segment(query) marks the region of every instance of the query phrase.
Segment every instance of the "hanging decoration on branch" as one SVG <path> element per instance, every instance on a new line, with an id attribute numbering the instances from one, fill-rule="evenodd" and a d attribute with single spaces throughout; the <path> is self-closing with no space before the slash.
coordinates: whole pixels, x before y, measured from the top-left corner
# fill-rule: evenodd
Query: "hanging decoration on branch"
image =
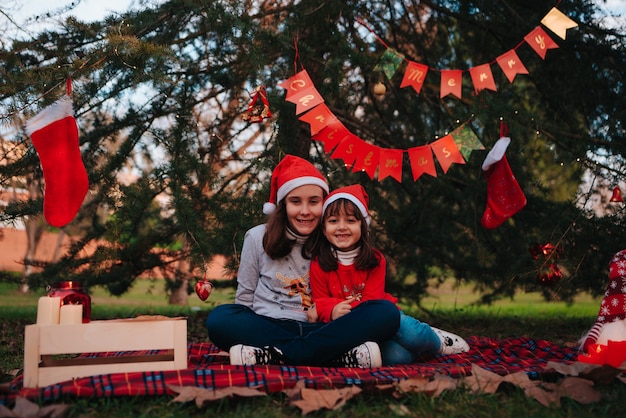
<path id="1" fill-rule="evenodd" d="M 213 289 L 213 283 L 207 279 L 205 271 L 203 279 L 196 282 L 195 287 L 195 291 L 200 300 L 205 301 L 208 299 Z"/>
<path id="2" fill-rule="evenodd" d="M 619 186 L 617 186 L 613 189 L 612 196 L 610 199 L 610 202 L 623 202 L 623 199 L 621 190 Z"/>
<path id="3" fill-rule="evenodd" d="M 538 269 L 537 277 L 541 284 L 547 286 L 555 284 L 562 278 L 562 273 L 557 263 L 560 258 L 562 253 L 562 247 L 557 247 L 550 243 L 544 244 L 536 244 L 529 250 L 534 260 L 541 260 L 541 264 Z"/>
<path id="4" fill-rule="evenodd" d="M 514 48 L 498 56 L 494 61 L 478 65 L 469 69 L 471 79 L 475 93 L 485 90 L 498 91 L 492 72 L 491 65 L 497 63 L 511 84 L 518 74 L 528 74 L 528 70 L 522 62 L 516 51 L 522 44 L 526 43 L 539 55 L 541 59 L 545 59 L 548 50 L 559 48 L 556 43 L 541 26 L 537 26 Z M 374 71 L 382 71 L 390 82 L 405 61 L 407 65 L 399 88 L 412 87 L 418 95 L 430 69 L 427 65 L 409 60 L 401 53 L 388 46 L 362 19 L 357 21 L 367 28 L 386 48 L 375 67 Z M 460 99 L 462 98 L 463 70 L 455 69 L 444 69 L 440 70 L 432 69 L 440 73 L 440 99 L 451 94 Z M 541 19 L 541 24 L 563 40 L 566 40 L 566 30 L 579 25 L 554 7 Z"/>
<path id="5" fill-rule="evenodd" d="M 434 155 L 445 174 L 452 164 L 465 164 L 473 150 L 483 150 L 484 146 L 466 122 L 447 135 L 430 144 L 405 150 L 382 148 L 367 142 L 349 131 L 332 112 L 324 102 L 323 98 L 313 84 L 306 70 L 302 70 L 278 85 L 286 90 L 286 100 L 296 105 L 296 115 L 301 115 L 298 119 L 309 124 L 313 140 L 323 143 L 324 151 L 333 159 L 343 160 L 344 165 L 354 172 L 365 172 L 373 180 L 377 172 L 379 181 L 392 176 L 398 183 L 402 181 L 403 158 L 406 151 L 409 156 L 414 182 L 424 173 L 437 178 Z"/>
<path id="6" fill-rule="evenodd" d="M 242 116 L 243 120 L 256 123 L 261 122 L 265 119 L 272 117 L 271 111 L 269 106 L 269 102 L 267 98 L 265 86 L 260 86 L 256 88 L 255 92 L 252 97 L 247 110 Z"/>
<path id="7" fill-rule="evenodd" d="M 483 162 L 482 169 L 487 180 L 487 203 L 485 211 L 481 220 L 483 227 L 487 229 L 493 229 L 498 227 L 511 217 L 520 211 L 526 205 L 527 200 L 512 171 L 509 164 L 505 153 L 510 143 L 509 130 L 508 125 L 503 121 L 501 121 L 500 132 L 500 138 L 494 145 Z"/>
<path id="8" fill-rule="evenodd" d="M 71 80 L 67 79 L 67 94 L 54 103 L 45 108 L 26 123 L 26 130 L 39 156 L 45 183 L 43 209 L 44 216 L 48 223 L 55 227 L 63 227 L 72 221 L 82 204 L 89 187 L 88 175 L 84 166 L 79 146 L 79 135 L 71 98 Z"/>

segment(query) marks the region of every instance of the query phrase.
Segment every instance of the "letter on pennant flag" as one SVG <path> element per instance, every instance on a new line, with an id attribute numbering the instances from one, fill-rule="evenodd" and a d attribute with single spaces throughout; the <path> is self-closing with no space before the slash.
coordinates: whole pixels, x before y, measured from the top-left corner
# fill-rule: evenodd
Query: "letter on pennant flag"
<path id="1" fill-rule="evenodd" d="M 427 174 L 433 177 L 437 177 L 436 169 L 431 148 L 428 144 L 423 146 L 415 147 L 407 149 L 414 181 L 417 181 L 422 174 Z"/>
<path id="2" fill-rule="evenodd" d="M 362 171 L 368 174 L 370 179 L 374 179 L 377 167 L 378 169 L 380 154 L 380 148 L 364 141 L 358 145 L 356 159 L 352 171 L 357 172 Z"/>
<path id="3" fill-rule="evenodd" d="M 391 80 L 400 65 L 404 59 L 404 55 L 400 54 L 391 48 L 388 48 L 385 52 L 381 57 L 379 61 L 374 68 L 374 71 L 383 71 L 388 79 Z"/>
<path id="4" fill-rule="evenodd" d="M 290 98 L 286 100 L 296 104 L 296 115 L 299 115 L 311 109 L 324 102 L 324 100 L 317 90 L 314 87 L 305 91 L 300 94 L 291 96 Z"/>
<path id="5" fill-rule="evenodd" d="M 423 85 L 426 76 L 428 71 L 428 66 L 414 62 L 410 61 L 409 62 L 403 78 L 402 82 L 400 86 L 402 88 L 410 86 L 419 94 Z"/>
<path id="6" fill-rule="evenodd" d="M 451 135 L 446 135 L 446 136 L 438 140 L 430 145 L 444 173 L 447 173 L 448 170 L 453 163 L 461 164 L 465 164 L 465 160 L 459 151 Z"/>
<path id="7" fill-rule="evenodd" d="M 492 74 L 491 69 L 489 64 L 483 64 L 476 67 L 470 68 L 470 73 L 474 86 L 476 92 L 486 89 L 497 91 L 494 79 Z"/>
<path id="8" fill-rule="evenodd" d="M 346 167 L 352 168 L 357 157 L 357 151 L 359 148 L 359 143 L 363 142 L 363 140 L 357 136 L 349 132 L 339 143 L 333 152 L 330 157 L 333 159 L 341 159 Z"/>
<path id="9" fill-rule="evenodd" d="M 302 121 L 310 124 L 311 135 L 315 135 L 327 126 L 337 119 L 327 106 L 323 103 L 322 103 L 311 110 L 298 119 Z"/>
<path id="10" fill-rule="evenodd" d="M 512 83 L 514 79 L 517 74 L 528 74 L 528 71 L 522 62 L 515 50 L 511 50 L 497 57 L 497 62 L 511 83 Z"/>
<path id="11" fill-rule="evenodd" d="M 324 152 L 329 155 L 337 145 L 348 135 L 350 135 L 349 131 L 339 120 L 335 119 L 328 125 L 317 134 L 312 136 L 312 139 L 318 141 L 322 142 L 324 145 Z"/>
<path id="12" fill-rule="evenodd" d="M 474 150 L 483 150 L 486 148 L 484 146 L 471 128 L 467 124 L 463 124 L 463 125 L 456 129 L 450 133 L 460 152 L 465 160 L 468 161 L 471 153 Z"/>
<path id="13" fill-rule="evenodd" d="M 567 29 L 573 28 L 578 26 L 578 24 L 554 7 L 548 13 L 540 22 L 558 36 L 564 40 L 566 39 L 566 33 Z"/>
<path id="14" fill-rule="evenodd" d="M 461 99 L 462 97 L 462 70 L 441 70 L 440 99 L 448 95 L 448 94 L 452 94 Z"/>
<path id="15" fill-rule="evenodd" d="M 390 175 L 400 183 L 402 179 L 402 166 L 403 150 L 397 149 L 388 149 L 380 148 L 380 154 L 379 171 L 378 178 L 379 182 Z"/>
<path id="16" fill-rule="evenodd" d="M 539 56 L 543 59 L 545 59 L 546 54 L 549 49 L 555 49 L 559 48 L 558 46 L 554 41 L 542 28 L 538 26 L 532 31 L 527 35 L 526 35 L 524 39 Z"/>
<path id="17" fill-rule="evenodd" d="M 306 70 L 302 70 L 290 78 L 278 84 L 278 86 L 287 90 L 286 95 L 286 99 L 288 99 L 292 96 L 301 94 L 302 92 L 314 87 L 314 85 L 308 74 Z"/>

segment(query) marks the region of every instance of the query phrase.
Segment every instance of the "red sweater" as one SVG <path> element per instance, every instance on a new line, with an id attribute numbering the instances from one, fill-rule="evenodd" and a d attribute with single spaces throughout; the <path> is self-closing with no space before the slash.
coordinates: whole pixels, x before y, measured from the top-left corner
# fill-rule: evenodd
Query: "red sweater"
<path id="1" fill-rule="evenodd" d="M 382 299 L 397 303 L 397 298 L 385 292 L 386 261 L 382 253 L 376 250 L 380 260 L 379 265 L 371 270 L 357 270 L 354 265 L 343 265 L 339 263 L 337 270 L 328 272 L 322 270 L 316 258 L 310 262 L 310 284 L 314 303 L 320 320 L 324 322 L 330 322 L 334 306 L 352 296 L 353 301 L 350 305 L 354 308 L 364 301 Z"/>

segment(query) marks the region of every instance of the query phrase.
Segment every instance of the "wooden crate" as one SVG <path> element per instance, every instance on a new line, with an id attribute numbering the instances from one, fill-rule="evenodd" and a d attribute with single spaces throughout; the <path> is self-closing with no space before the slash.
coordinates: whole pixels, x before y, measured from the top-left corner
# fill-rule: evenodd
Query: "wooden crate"
<path id="1" fill-rule="evenodd" d="M 25 327 L 24 372 L 24 387 L 30 388 L 43 387 L 60 382 L 81 377 L 112 373 L 175 370 L 187 368 L 187 322 L 185 318 L 160 319 L 139 319 L 94 321 L 84 324 L 60 325 L 29 325 Z M 84 353 L 100 353 L 126 351 L 144 351 L 147 350 L 166 350 L 156 354 L 143 354 L 108 357 L 79 358 L 75 356 Z"/>

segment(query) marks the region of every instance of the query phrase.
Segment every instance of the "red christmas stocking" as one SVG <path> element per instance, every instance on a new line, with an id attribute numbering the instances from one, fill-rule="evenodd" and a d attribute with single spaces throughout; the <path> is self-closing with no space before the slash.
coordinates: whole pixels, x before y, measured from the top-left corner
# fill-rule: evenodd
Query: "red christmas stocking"
<path id="1" fill-rule="evenodd" d="M 70 96 L 65 96 L 46 108 L 27 122 L 26 131 L 30 137 L 39 156 L 44 177 L 45 184 L 43 210 L 46 219 L 51 226 L 61 227 L 71 222 L 82 204 L 89 187 L 87 173 L 83 164 L 79 147 L 78 132 Z"/>
<path id="2" fill-rule="evenodd" d="M 487 180 L 487 206 L 481 221 L 484 228 L 491 229 L 496 228 L 522 209 L 526 205 L 527 201 L 525 196 L 514 176 L 504 153 L 510 142 L 510 138 L 504 137 L 498 140 L 487 156 L 482 167 Z"/>

